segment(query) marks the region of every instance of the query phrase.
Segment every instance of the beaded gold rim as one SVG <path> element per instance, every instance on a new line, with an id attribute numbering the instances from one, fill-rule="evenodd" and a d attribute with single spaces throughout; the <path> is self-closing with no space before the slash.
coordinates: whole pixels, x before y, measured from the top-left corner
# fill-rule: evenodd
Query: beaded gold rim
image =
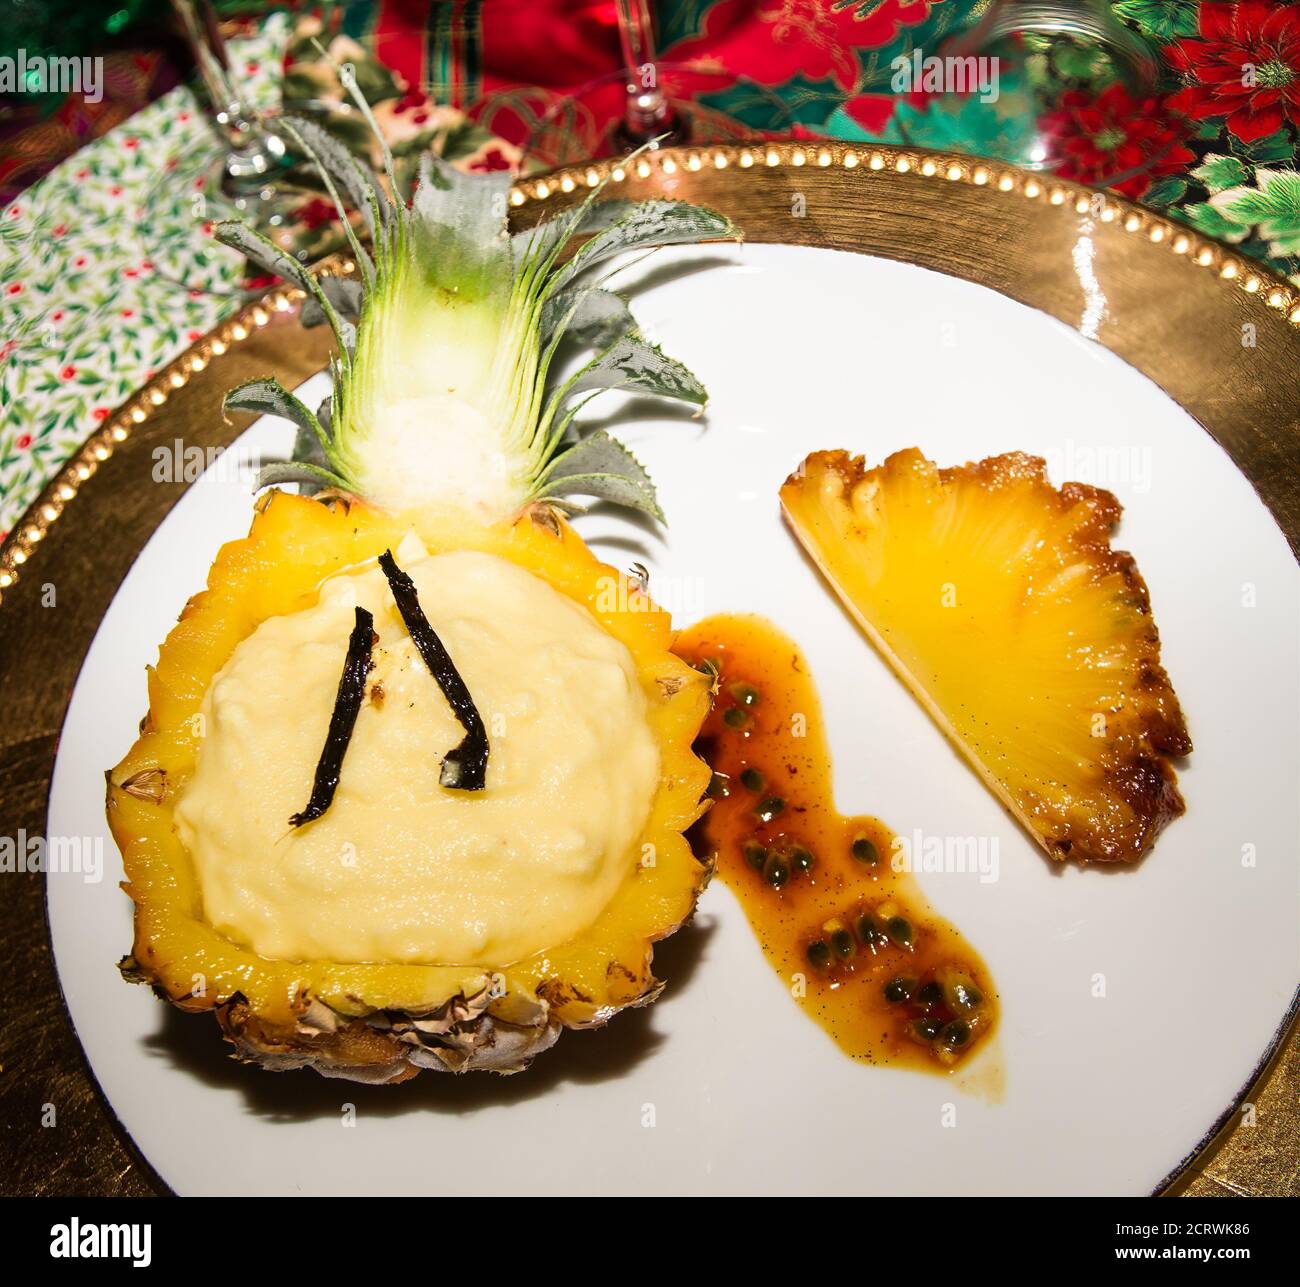
<path id="1" fill-rule="evenodd" d="M 521 180 L 511 188 L 510 203 L 516 210 L 561 199 L 607 182 L 613 189 L 630 180 L 715 170 L 830 169 L 857 172 L 865 183 L 885 172 L 966 185 L 1045 204 L 1072 214 L 1090 214 L 1100 223 L 1146 239 L 1205 269 L 1300 331 L 1300 290 L 1259 264 L 1220 243 L 1118 196 L 1067 181 L 1042 177 L 1015 167 L 955 154 L 881 146 L 862 147 L 838 143 L 774 142 L 701 148 L 674 148 L 648 152 L 628 161 L 609 160 L 569 167 Z M 304 293 L 296 287 L 279 286 L 219 325 L 176 358 L 114 412 L 54 476 L 0 546 L 0 602 L 55 521 L 102 462 L 179 389 L 210 363 L 301 302 Z M 351 275 L 356 264 L 337 256 L 319 267 L 322 274 Z"/>
<path id="2" fill-rule="evenodd" d="M 510 200 L 515 208 L 594 187 L 607 180 L 614 186 L 632 177 L 644 179 L 656 174 L 697 173 L 707 169 L 839 168 L 869 176 L 885 171 L 966 184 L 1045 203 L 1079 214 L 1091 214 L 1103 224 L 1114 224 L 1131 234 L 1140 234 L 1220 276 L 1300 328 L 1300 291 L 1265 267 L 1214 240 L 1121 197 L 1065 180 L 1047 179 L 1020 168 L 961 155 L 882 146 L 860 147 L 838 143 L 801 143 L 777 142 L 760 145 L 673 149 L 647 153 L 628 162 L 605 161 L 561 169 L 515 183 Z"/>

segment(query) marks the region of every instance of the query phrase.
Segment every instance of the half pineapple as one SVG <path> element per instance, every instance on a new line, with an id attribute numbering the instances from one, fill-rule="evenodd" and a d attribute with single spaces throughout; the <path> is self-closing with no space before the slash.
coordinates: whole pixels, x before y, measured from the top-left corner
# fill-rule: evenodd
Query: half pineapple
<path id="1" fill-rule="evenodd" d="M 139 740 L 109 776 L 108 811 L 135 906 L 135 943 L 122 971 L 186 1010 L 213 1011 L 240 1058 L 367 1081 L 402 1081 L 421 1069 L 518 1071 L 566 1027 L 592 1026 L 657 996 L 651 947 L 689 917 L 706 874 L 682 834 L 700 814 L 710 772 L 690 749 L 709 707 L 709 681 L 670 653 L 671 624 L 636 581 L 597 561 L 563 518 L 569 495 L 595 496 L 659 514 L 652 484 L 626 450 L 604 432 L 580 434 L 573 415 L 594 393 L 617 387 L 704 403 L 696 377 L 646 342 L 593 270 L 618 250 L 735 234 L 726 219 L 682 202 L 588 204 L 513 240 L 506 231 L 508 179 L 459 176 L 429 157 L 409 207 L 388 189 L 310 123 L 288 123 L 339 204 L 361 209 L 372 244 L 352 239 L 362 287 L 316 278 L 241 226 L 222 228 L 224 238 L 302 287 L 337 339 L 332 397 L 315 413 L 270 380 L 235 389 L 227 407 L 284 415 L 299 427 L 293 461 L 264 470 L 264 481 L 299 481 L 316 496 L 271 492 L 260 499 L 248 537 L 226 546 L 160 651 Z M 550 370 L 563 342 L 596 345 L 598 353 L 563 380 Z M 477 735 L 477 774 L 465 776 L 465 748 Z M 560 251 L 580 233 L 592 234 L 569 260 Z"/>
<path id="2" fill-rule="evenodd" d="M 911 448 L 872 468 L 843 452 L 812 453 L 780 491 L 785 514 L 798 537 L 883 656 L 994 792 L 1052 859 L 1133 861 L 1150 849 L 1162 828 L 1184 810 L 1170 758 L 1189 754 L 1191 744 L 1176 695 L 1160 662 L 1160 645 L 1146 586 L 1131 555 L 1110 549 L 1110 533 L 1121 512 L 1113 494 L 1083 484 L 1049 485 L 1043 460 L 1015 452 L 954 469 L 941 469 Z"/>
<path id="3" fill-rule="evenodd" d="M 672 655 L 670 619 L 618 573 L 600 563 L 566 524 L 532 512 L 490 529 L 424 524 L 414 551 L 410 523 L 367 505 L 271 493 L 262 501 L 248 537 L 226 546 L 164 645 L 149 678 L 150 706 L 139 740 L 109 776 L 108 812 L 136 907 L 134 948 L 123 969 L 187 1011 L 212 1010 L 239 1054 L 278 1069 L 305 1066 L 359 1080 L 395 1081 L 427 1069 L 516 1071 L 567 1027 L 599 1025 L 622 1008 L 655 999 L 651 946 L 689 917 L 705 875 L 681 833 L 699 816 L 710 773 L 690 748 L 709 707 L 708 680 Z M 529 684 L 502 673 L 507 645 L 525 664 L 530 639 L 493 633 L 494 622 L 462 604 L 442 614 L 429 595 L 429 618 L 463 658 L 471 689 L 478 689 L 493 746 L 483 798 L 454 799 L 438 785 L 437 759 L 455 740 L 432 680 L 404 657 L 401 625 L 376 613 L 380 656 L 343 766 L 338 796 L 324 818 L 294 831 L 288 813 L 306 800 L 333 693 L 311 679 L 338 672 L 345 635 L 298 636 L 298 651 L 284 656 L 277 640 L 368 565 L 390 547 L 411 570 L 440 555 L 502 561 L 507 594 L 521 594 L 515 572 L 528 579 L 526 608 L 569 609 L 581 631 L 547 630 L 545 666 L 602 687 L 598 700 L 629 716 L 623 726 L 603 728 L 598 705 L 580 703 L 565 746 L 546 759 L 528 725 L 552 730 L 572 692 L 535 674 Z M 579 830 L 597 823 L 570 810 L 619 789 L 635 793 L 606 807 L 608 837 L 625 836 L 616 853 L 584 848 Z M 503 569 L 481 562 L 459 574 L 472 581 L 501 578 Z M 423 959 L 423 943 L 456 942 L 452 959 Z M 497 811 L 480 829 L 472 816 L 480 808 Z M 558 941 L 544 942 L 548 927 L 567 926 Z M 575 923 L 564 901 L 583 902 Z M 420 828 L 440 821 L 443 836 Z"/>

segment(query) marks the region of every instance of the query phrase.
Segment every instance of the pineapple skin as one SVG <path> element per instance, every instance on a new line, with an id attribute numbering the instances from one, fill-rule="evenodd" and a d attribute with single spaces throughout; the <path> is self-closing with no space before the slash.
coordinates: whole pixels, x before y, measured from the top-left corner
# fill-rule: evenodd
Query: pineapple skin
<path id="1" fill-rule="evenodd" d="M 198 714 L 206 690 L 237 644 L 268 617 L 311 606 L 322 579 L 395 548 L 412 523 L 339 496 L 313 499 L 272 491 L 260 500 L 248 537 L 224 546 L 210 570 L 207 589 L 190 600 L 149 671 L 150 704 L 136 744 L 108 775 L 107 813 L 126 868 L 125 891 L 135 903 L 134 946 L 119 966 L 127 980 L 150 984 L 159 996 L 189 1012 L 212 1012 L 238 1058 L 276 1070 L 310 1067 L 324 1075 L 375 1083 L 403 1082 L 422 1070 L 518 1072 L 569 1028 L 601 1026 L 624 1008 L 649 1004 L 663 988 L 651 971 L 653 943 L 672 934 L 691 914 L 708 875 L 682 834 L 703 812 L 710 771 L 691 748 L 710 706 L 709 679 L 670 653 L 671 621 L 629 578 L 598 561 L 560 516 L 537 506 L 510 523 L 486 528 L 417 524 L 428 550 L 475 549 L 513 560 L 583 606 L 631 652 L 649 705 L 648 718 L 662 759 L 660 782 L 637 852 L 654 858 L 638 865 L 597 921 L 572 941 L 503 968 L 270 961 L 227 940 L 204 921 L 197 877 L 173 825 L 173 805 L 194 767 L 203 729 Z"/>
<path id="2" fill-rule="evenodd" d="M 1193 749 L 1176 694 L 1164 670 L 1147 587 L 1131 554 L 1109 548 L 1122 508 L 1111 492 L 1076 482 L 1052 488 L 1043 459 L 1016 452 L 942 470 L 913 448 L 893 454 L 873 470 L 843 450 L 812 453 L 781 488 L 782 507 L 795 534 L 869 638 L 926 710 L 1040 847 L 1054 860 L 1133 862 L 1148 852 L 1162 829 L 1185 810 L 1170 760 Z"/>

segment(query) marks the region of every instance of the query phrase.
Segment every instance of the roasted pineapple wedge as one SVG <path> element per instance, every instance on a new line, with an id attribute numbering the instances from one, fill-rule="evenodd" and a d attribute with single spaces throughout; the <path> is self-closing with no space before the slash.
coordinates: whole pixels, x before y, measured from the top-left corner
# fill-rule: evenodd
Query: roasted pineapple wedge
<path id="1" fill-rule="evenodd" d="M 278 1070 L 304 1066 L 356 1080 L 401 1081 L 422 1069 L 516 1071 L 567 1028 L 599 1025 L 625 1007 L 653 1001 L 652 946 L 690 915 L 706 874 L 681 833 L 699 816 L 710 773 L 691 748 L 709 706 L 709 680 L 670 653 L 670 621 L 633 582 L 597 560 L 562 519 L 541 508 L 492 529 L 425 524 L 419 544 L 441 562 L 440 582 L 469 558 L 468 585 L 499 577 L 509 595 L 556 613 L 557 627 L 534 626 L 539 672 L 525 681 L 529 644 L 462 601 L 444 610 L 428 595 L 430 619 L 463 658 L 493 739 L 486 791 L 473 800 L 438 787 L 436 755 L 455 739 L 440 696 L 420 666 L 404 655 L 402 627 L 376 604 L 377 663 L 329 813 L 295 832 L 287 808 L 305 801 L 332 694 L 306 682 L 315 664 L 335 675 L 343 642 L 333 630 L 283 651 L 286 633 L 317 612 L 328 591 L 387 549 L 410 549 L 408 524 L 362 503 L 271 493 L 262 501 L 248 537 L 226 546 L 159 653 L 140 739 L 109 776 L 108 813 L 135 906 L 135 946 L 122 968 L 185 1010 L 214 1012 L 240 1056 Z M 562 745 L 549 743 L 554 724 L 568 728 Z M 591 792 L 611 799 L 596 818 Z M 626 718 L 602 730 L 605 711 Z M 633 826 L 612 850 L 608 837 Z"/>
<path id="2" fill-rule="evenodd" d="M 1160 662 L 1159 641 L 1146 586 L 1131 555 L 1110 549 L 1110 534 L 1121 508 L 1111 493 L 1078 483 L 1052 488 L 1042 460 L 1016 452 L 943 470 L 911 448 L 870 469 L 844 452 L 814 452 L 781 488 L 781 501 L 792 529 L 882 655 L 993 791 L 1052 859 L 1133 862 L 1148 851 L 1165 825 L 1185 810 L 1169 758 L 1189 754 L 1191 744 L 1176 695 Z"/>

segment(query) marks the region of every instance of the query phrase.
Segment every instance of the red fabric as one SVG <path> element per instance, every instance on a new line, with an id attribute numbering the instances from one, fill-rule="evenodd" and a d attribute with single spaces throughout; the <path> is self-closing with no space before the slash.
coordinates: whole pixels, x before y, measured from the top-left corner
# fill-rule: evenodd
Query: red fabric
<path id="1" fill-rule="evenodd" d="M 849 96 L 863 77 L 857 50 L 883 48 L 903 30 L 924 24 L 946 0 L 880 0 L 874 5 L 833 5 L 823 0 L 717 0 L 705 14 L 698 34 L 660 44 L 661 82 L 672 98 L 687 100 L 717 89 L 736 75 L 765 86 L 782 86 L 797 76 L 805 81 L 831 81 Z M 491 0 L 482 6 L 483 47 L 488 51 L 481 87 L 484 97 L 510 90 L 534 90 L 531 100 L 540 103 L 556 101 L 586 87 L 583 98 L 596 134 L 621 116 L 625 101 L 619 73 L 622 67 L 616 5 L 608 0 Z M 872 131 L 883 127 L 895 101 L 887 94 L 860 94 L 848 106 L 851 115 Z M 526 137 L 527 125 L 497 104 L 490 119 L 491 128 L 517 144 Z M 604 87 L 590 87 L 601 76 L 609 79 Z"/>
<path id="2" fill-rule="evenodd" d="M 1094 97 L 1086 91 L 1070 91 L 1063 96 L 1060 109 L 1042 120 L 1043 129 L 1056 137 L 1067 159 L 1058 171 L 1063 177 L 1098 186 L 1107 178 L 1146 165 L 1152 156 L 1158 158 L 1140 174 L 1110 185 L 1132 199 L 1139 199 L 1155 178 L 1179 172 L 1197 158 L 1183 144 L 1189 132 L 1183 120 L 1154 98 L 1136 102 L 1121 84 L 1113 84 Z"/>
<path id="3" fill-rule="evenodd" d="M 692 62 L 737 72 L 766 85 L 781 84 L 796 75 L 812 80 L 832 79 L 848 94 L 854 89 L 862 71 L 854 50 L 885 47 L 903 27 L 924 23 L 941 0 L 882 0 L 875 6 L 848 4 L 839 7 L 802 0 L 721 0 L 708 13 L 701 36 L 678 43 L 663 51 L 666 60 Z"/>
<path id="4" fill-rule="evenodd" d="M 378 59 L 400 76 L 408 86 L 421 87 L 427 83 L 425 60 L 426 44 L 422 37 L 429 6 L 426 0 L 381 0 L 373 35 L 374 52 Z"/>
<path id="5" fill-rule="evenodd" d="M 1181 40 L 1167 51 L 1168 60 L 1191 83 L 1170 100 L 1172 107 L 1196 119 L 1227 115 L 1227 129 L 1244 143 L 1272 135 L 1288 122 L 1300 126 L 1300 9 L 1264 3 L 1218 3 L 1208 0 L 1200 8 L 1198 35 Z M 1247 67 L 1253 68 L 1254 84 L 1245 84 Z"/>
<path id="6" fill-rule="evenodd" d="M 619 70 L 622 65 L 616 6 L 612 0 L 491 0 L 481 7 L 483 47 L 492 52 L 484 67 L 481 87 L 484 94 L 522 86 L 535 86 L 568 94 L 597 78 Z"/>

